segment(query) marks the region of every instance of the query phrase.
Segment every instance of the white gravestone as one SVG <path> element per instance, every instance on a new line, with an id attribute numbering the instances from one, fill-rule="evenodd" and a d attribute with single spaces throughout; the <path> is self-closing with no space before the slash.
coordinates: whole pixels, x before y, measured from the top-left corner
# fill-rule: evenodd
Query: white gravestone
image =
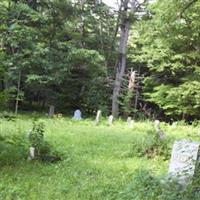
<path id="1" fill-rule="evenodd" d="M 55 106 L 54 105 L 50 105 L 49 110 L 49 114 L 48 115 L 49 117 L 53 117 L 55 110 Z"/>
<path id="2" fill-rule="evenodd" d="M 133 128 L 134 122 L 135 121 L 131 119 L 133 118 L 129 117 L 127 119 L 128 126 L 131 128 Z"/>
<path id="3" fill-rule="evenodd" d="M 113 123 L 114 118 L 113 115 L 110 115 L 108 119 L 108 123 L 110 127 Z"/>
<path id="4" fill-rule="evenodd" d="M 82 114 L 80 110 L 75 110 L 73 118 L 75 120 L 82 120 Z"/>
<path id="5" fill-rule="evenodd" d="M 172 125 L 173 128 L 176 128 L 177 126 L 177 122 L 173 122 Z"/>
<path id="6" fill-rule="evenodd" d="M 180 140 L 182 141 L 177 141 L 174 143 L 172 152 L 170 164 L 169 169 L 169 177 L 177 179 L 178 183 L 182 185 L 183 186 L 187 186 L 187 184 L 191 183 L 193 177 L 195 173 L 199 166 L 199 151 L 200 143 L 196 142 L 187 141 L 185 140 Z"/>
<path id="7" fill-rule="evenodd" d="M 34 147 L 30 147 L 29 150 L 29 159 L 32 160 L 35 158 L 35 148 Z"/>
<path id="8" fill-rule="evenodd" d="M 98 125 L 100 121 L 101 117 L 101 110 L 98 110 L 97 112 L 95 124 Z"/>
<path id="9" fill-rule="evenodd" d="M 154 122 L 154 126 L 158 135 L 160 139 L 160 140 L 164 140 L 166 137 L 165 133 L 161 130 L 160 125 L 160 121 L 159 120 L 155 120 Z"/>

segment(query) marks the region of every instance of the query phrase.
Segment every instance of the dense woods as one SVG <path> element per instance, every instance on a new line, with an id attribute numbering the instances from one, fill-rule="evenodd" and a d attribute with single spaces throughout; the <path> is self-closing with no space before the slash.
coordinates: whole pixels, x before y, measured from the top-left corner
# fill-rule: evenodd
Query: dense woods
<path id="1" fill-rule="evenodd" d="M 0 181 L 0 200 L 41 200 L 57 199 L 70 200 L 199 200 L 200 196 L 200 39 L 200 0 L 0 0 Z"/>
<path id="2" fill-rule="evenodd" d="M 99 109 L 108 114 L 112 111 L 115 116 L 123 116 L 132 115 L 136 117 L 162 118 L 168 121 L 181 119 L 189 121 L 200 118 L 200 70 L 199 66 L 200 50 L 200 2 L 196 0 L 180 0 L 136 1 L 121 1 L 119 6 L 113 9 L 102 1 L 88 0 L 1 0 L 0 5 L 0 104 L 2 110 L 21 111 L 42 111 L 46 112 L 51 104 L 55 105 L 57 112 L 68 113 L 77 108 L 81 109 L 88 115 Z M 134 83 L 131 90 L 128 86 L 132 73 L 135 72 Z"/>

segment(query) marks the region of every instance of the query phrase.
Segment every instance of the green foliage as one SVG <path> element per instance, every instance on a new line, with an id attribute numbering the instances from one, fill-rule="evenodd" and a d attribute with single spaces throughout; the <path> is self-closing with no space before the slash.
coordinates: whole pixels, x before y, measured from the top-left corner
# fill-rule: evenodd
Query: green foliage
<path id="1" fill-rule="evenodd" d="M 152 106 L 152 104 L 156 106 L 167 115 L 173 118 L 180 119 L 199 118 L 199 114 L 197 111 L 199 107 L 199 99 L 198 95 L 200 90 L 199 84 L 200 78 L 199 69 L 199 50 L 200 38 L 197 33 L 200 26 L 199 19 L 199 2 L 197 1 L 190 5 L 188 1 L 177 1 L 173 0 L 169 1 L 158 1 L 147 8 L 151 14 L 143 17 L 145 18 L 139 22 L 134 29 L 134 33 L 131 40 L 129 58 L 133 62 L 137 65 L 141 66 L 141 72 L 145 75 L 143 92 L 146 102 Z"/>
<path id="2" fill-rule="evenodd" d="M 160 140 L 160 139 L 154 130 L 147 130 L 146 135 L 146 137 L 136 137 L 132 142 L 132 144 L 130 150 L 128 154 L 129 157 L 141 157 L 154 158 L 157 156 L 159 156 L 163 158 L 164 160 L 168 160 L 170 157 L 171 153 L 172 141 L 174 141 L 170 138 L 166 138 L 165 140 Z"/>
<path id="3" fill-rule="evenodd" d="M 124 191 L 121 192 L 119 199 L 129 200 L 130 199 L 139 200 L 143 199 L 144 200 L 191 200 L 189 199 L 195 200 L 199 199 L 200 195 L 200 193 L 196 190 L 195 192 L 195 184 L 191 185 L 190 185 L 184 190 L 181 189 L 180 185 L 178 185 L 175 181 L 173 182 L 169 182 L 164 180 L 163 177 L 158 177 L 153 174 L 150 170 L 139 169 L 134 172 L 134 173 L 132 181 L 125 187 Z"/>
<path id="4" fill-rule="evenodd" d="M 110 96 L 108 93 L 101 98 L 96 98 L 96 105 L 92 104 L 95 98 L 94 90 L 104 91 L 103 82 L 104 84 L 108 71 L 107 60 L 111 66 L 116 61 L 112 56 L 115 52 L 115 43 L 113 43 L 113 39 L 115 19 L 113 14 L 106 5 L 102 3 L 98 4 L 90 1 L 79 2 L 67 0 L 54 0 L 50 2 L 45 0 L 41 2 L 19 0 L 21 1 L 5 1 L 1 3 L 1 8 L 0 19 L 1 23 L 0 30 L 1 43 L 0 48 L 0 80 L 3 82 L 0 85 L 0 92 L 3 99 L 2 104 L 6 104 L 9 108 L 13 109 L 14 102 L 19 98 L 19 107 L 23 109 L 25 105 L 29 104 L 29 108 L 45 109 L 50 104 L 54 104 L 59 110 L 73 109 L 78 106 L 87 107 L 87 110 L 96 110 L 98 106 L 107 108 Z M 5 91 L 11 88 L 17 88 L 20 86 L 18 90 L 13 92 L 11 96 L 3 96 Z"/>
<path id="5" fill-rule="evenodd" d="M 42 121 L 45 123 L 45 139 L 47 139 L 53 151 L 62 152 L 62 162 L 57 162 L 53 165 L 42 162 L 33 162 L 27 161 L 28 153 L 28 149 L 30 146 L 27 136 L 24 135 L 32 125 L 33 115 L 19 115 L 15 121 L 0 120 L 0 139 L 2 144 L 2 139 L 11 138 L 12 135 L 16 135 L 20 139 L 15 142 L 9 141 L 9 146 L 1 148 L 0 155 L 3 151 L 4 153 L 0 161 L 1 166 L 0 181 L 1 199 L 62 199 L 112 199 L 134 199 L 163 200 L 198 200 L 198 193 L 196 189 L 196 184 L 194 190 L 180 191 L 178 186 L 173 183 L 163 183 L 162 179 L 167 175 L 169 164 L 169 160 L 163 160 L 163 156 L 157 155 L 152 159 L 148 159 L 144 156 L 127 156 L 133 146 L 133 141 L 137 140 L 141 146 L 150 143 L 146 133 L 153 135 L 153 129 L 152 122 L 135 122 L 133 129 L 130 129 L 125 121 L 115 121 L 114 126 L 107 126 L 107 119 L 102 121 L 98 126 L 94 126 L 94 121 L 88 119 L 77 122 L 65 117 L 60 119 L 43 117 Z M 161 124 L 168 137 L 176 139 L 191 139 L 195 141 L 200 141 L 199 137 L 195 137 L 199 128 L 184 124 L 179 125 L 175 128 L 167 124 Z M 2 162 L 10 157 L 9 161 L 5 166 Z M 44 155 L 44 159 L 49 158 Z M 137 149 L 139 145 L 134 146 Z"/>
<path id="6" fill-rule="evenodd" d="M 50 152 L 50 146 L 44 139 L 44 129 L 45 127 L 43 122 L 40 122 L 34 121 L 32 130 L 30 131 L 29 135 L 29 139 L 31 147 L 34 147 L 35 149 L 35 156 L 39 158 L 40 156 L 49 154 Z"/>
<path id="7" fill-rule="evenodd" d="M 19 135 L 15 133 L 15 134 L 10 135 L 5 137 L 0 135 L 0 166 L 11 165 L 15 166 L 18 163 L 23 161 L 24 163 L 27 156 L 27 143 L 24 139 L 24 137 L 23 135 Z"/>
<path id="8" fill-rule="evenodd" d="M 14 121 L 16 118 L 16 116 L 12 113 L 11 113 L 4 111 L 5 112 L 1 112 L 0 115 L 0 119 L 2 119 L 10 121 Z"/>
<path id="9" fill-rule="evenodd" d="M 120 199 L 127 200 L 131 199 L 138 200 L 144 199 L 142 200 L 155 200 L 159 199 L 159 194 L 161 193 L 162 189 L 160 186 L 160 184 L 159 179 L 154 178 L 154 177 L 149 171 L 140 169 L 142 170 L 139 170 L 135 171 L 133 180 L 127 185 L 125 189 L 120 196 L 119 200 Z"/>

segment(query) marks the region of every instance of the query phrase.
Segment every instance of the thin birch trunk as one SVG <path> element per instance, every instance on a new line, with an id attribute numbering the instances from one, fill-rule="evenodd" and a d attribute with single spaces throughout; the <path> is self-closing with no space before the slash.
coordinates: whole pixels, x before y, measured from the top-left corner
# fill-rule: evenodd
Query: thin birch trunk
<path id="1" fill-rule="evenodd" d="M 129 35 L 130 25 L 130 20 L 128 16 L 128 5 L 130 1 L 131 0 L 125 0 L 121 3 L 123 3 L 122 17 L 121 22 L 121 33 L 120 37 L 119 54 L 117 66 L 117 70 L 116 75 L 113 92 L 112 105 L 112 114 L 114 117 L 118 117 L 119 113 L 119 99 L 122 81 L 123 76 L 125 71 L 126 65 L 126 58 L 127 44 Z M 131 3 L 131 12 L 134 12 L 135 8 L 135 0 L 132 0 Z"/>
<path id="2" fill-rule="evenodd" d="M 21 70 L 19 70 L 18 78 L 17 89 L 17 93 L 15 107 L 15 113 L 17 116 L 18 112 L 19 101 L 20 93 L 21 79 Z"/>

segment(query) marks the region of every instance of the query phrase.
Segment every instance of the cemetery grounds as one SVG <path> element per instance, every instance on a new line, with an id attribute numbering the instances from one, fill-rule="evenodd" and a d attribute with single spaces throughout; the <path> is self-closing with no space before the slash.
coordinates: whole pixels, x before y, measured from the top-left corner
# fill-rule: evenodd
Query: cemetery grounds
<path id="1" fill-rule="evenodd" d="M 62 161 L 52 163 L 28 160 L 28 150 L 29 146 L 27 133 L 32 128 L 33 117 L 24 115 L 21 115 L 13 121 L 9 121 L 4 119 L 0 119 L 0 130 L 1 134 L 0 143 L 0 199 L 5 200 L 22 200 L 20 199 L 35 200 L 60 200 L 64 199 L 85 200 L 91 199 L 92 200 L 127 200 L 131 199 L 136 200 L 184 200 L 200 199 L 199 193 L 191 190 L 183 191 L 172 183 L 168 184 L 164 181 L 168 171 L 170 157 L 173 143 L 178 139 L 190 139 L 194 141 L 200 141 L 199 137 L 200 130 L 198 124 L 194 125 L 187 125 L 181 122 L 174 126 L 165 123 L 161 123 L 161 127 L 167 136 L 167 140 L 163 143 L 159 143 L 155 136 L 155 132 L 153 122 L 145 121 L 135 122 L 133 128 L 128 127 L 127 123 L 122 120 L 115 121 L 113 125 L 109 126 L 106 118 L 96 127 L 93 119 L 78 121 L 74 121 L 68 118 L 61 117 L 53 118 L 41 118 L 45 125 L 45 139 L 50 145 L 52 150 L 62 157 Z"/>

